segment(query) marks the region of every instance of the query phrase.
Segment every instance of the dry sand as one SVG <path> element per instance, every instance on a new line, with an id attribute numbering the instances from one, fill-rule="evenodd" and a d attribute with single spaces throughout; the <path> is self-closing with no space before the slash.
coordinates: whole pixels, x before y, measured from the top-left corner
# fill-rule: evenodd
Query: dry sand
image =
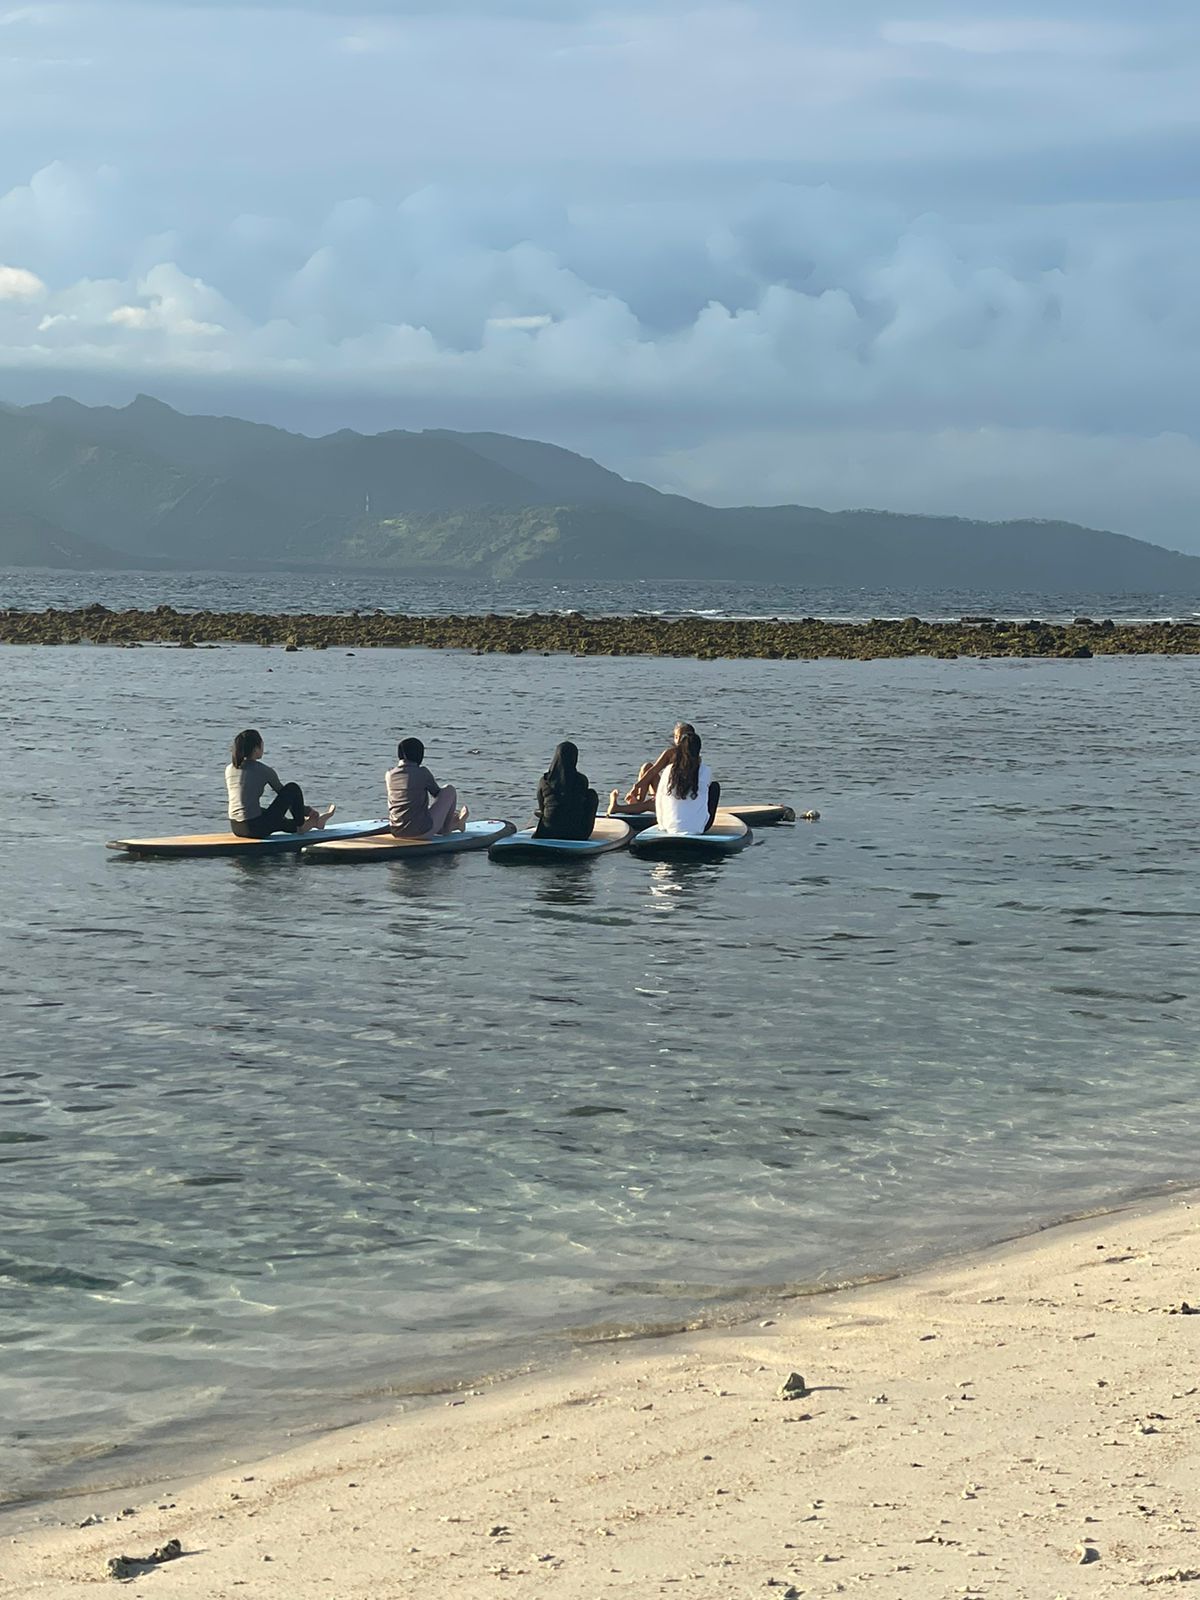
<path id="1" fill-rule="evenodd" d="M 1200 1596 L 1200 1317 L 1181 1313 L 1181 1303 L 1200 1304 L 1200 1213 L 1192 1196 L 1057 1229 L 959 1265 L 791 1305 L 773 1319 L 729 1330 L 606 1347 L 584 1363 L 416 1413 L 346 1430 L 255 1465 L 240 1466 L 183 1489 L 80 1504 L 77 1517 L 138 1505 L 136 1517 L 20 1536 L 0 1548 L 0 1593 L 56 1600 L 98 1583 L 116 1589 L 105 1568 L 112 1555 L 142 1555 L 176 1536 L 185 1555 L 121 1585 L 125 1593 L 201 1600 L 378 1600 L 382 1597 L 762 1596 L 868 1594 L 880 1600 L 1042 1599 L 1139 1593 Z M 812 1386 L 805 1398 L 777 1397 L 792 1370 Z"/>

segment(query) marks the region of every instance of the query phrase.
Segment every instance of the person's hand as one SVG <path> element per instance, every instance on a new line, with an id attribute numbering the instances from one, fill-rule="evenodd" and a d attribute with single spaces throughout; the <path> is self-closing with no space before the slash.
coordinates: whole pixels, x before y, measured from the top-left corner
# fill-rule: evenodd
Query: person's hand
<path id="1" fill-rule="evenodd" d="M 644 784 L 635 783 L 625 795 L 625 804 L 636 804 L 641 802 L 646 796 L 646 789 Z"/>

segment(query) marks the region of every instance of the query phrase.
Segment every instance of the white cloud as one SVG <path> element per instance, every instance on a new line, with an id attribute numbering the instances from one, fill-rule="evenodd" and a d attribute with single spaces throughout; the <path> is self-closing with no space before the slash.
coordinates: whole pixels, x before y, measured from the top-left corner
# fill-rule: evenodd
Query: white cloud
<path id="1" fill-rule="evenodd" d="M 0 300 L 26 300 L 39 297 L 46 292 L 46 286 L 35 274 L 27 269 L 0 264 Z"/>
<path id="2" fill-rule="evenodd" d="M 508 330 L 533 331 L 547 326 L 554 320 L 546 313 L 536 315 L 519 315 L 493 316 L 487 319 L 487 328 L 497 330 Z"/>
<path id="3" fill-rule="evenodd" d="M 1191 470 L 1183 442 L 1200 436 L 1200 314 L 1190 277 L 1200 244 L 1193 0 L 1133 8 L 1118 0 L 1043 0 L 1035 7 L 915 0 L 908 15 L 891 0 L 476 0 L 317 0 L 216 4 L 99 0 L 53 11 L 97 68 L 77 82 L 0 68 L 0 242 L 43 291 L 0 296 L 0 370 L 68 388 L 88 378 L 179 395 L 179 385 L 206 385 L 224 407 L 338 421 L 499 427 L 557 438 L 641 471 L 677 472 L 707 493 L 832 499 L 848 479 L 868 501 L 964 496 L 964 508 L 1033 490 L 1050 507 L 1094 518 L 1102 460 L 1125 461 L 1155 525 L 1191 537 L 1181 489 Z M 5 50 L 38 52 L 23 11 L 4 33 Z M 1113 482 L 1111 504 L 1137 510 Z"/>

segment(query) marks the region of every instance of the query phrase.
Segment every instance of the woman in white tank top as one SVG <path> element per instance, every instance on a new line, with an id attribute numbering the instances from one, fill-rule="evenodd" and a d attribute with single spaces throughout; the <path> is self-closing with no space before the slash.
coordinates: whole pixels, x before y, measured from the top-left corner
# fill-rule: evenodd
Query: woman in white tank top
<path id="1" fill-rule="evenodd" d="M 719 802 L 720 786 L 714 781 L 709 765 L 701 759 L 702 742 L 692 724 L 680 724 L 677 730 L 675 746 L 656 783 L 654 793 L 657 825 L 664 831 L 673 834 L 701 834 L 711 829 Z"/>

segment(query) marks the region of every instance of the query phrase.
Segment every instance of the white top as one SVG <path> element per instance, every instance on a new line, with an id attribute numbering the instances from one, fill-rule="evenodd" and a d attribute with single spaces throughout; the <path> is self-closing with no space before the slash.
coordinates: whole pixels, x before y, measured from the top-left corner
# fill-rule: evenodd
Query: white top
<path id="1" fill-rule="evenodd" d="M 230 764 L 225 770 L 228 799 L 228 815 L 231 821 L 246 822 L 256 819 L 262 814 L 261 796 L 268 786 L 278 794 L 281 785 L 275 770 L 258 759 L 247 759 L 239 769 Z"/>
<path id="2" fill-rule="evenodd" d="M 666 832 L 673 834 L 703 833 L 708 825 L 708 792 L 713 779 L 711 770 L 706 762 L 701 761 L 696 796 L 682 797 L 669 792 L 670 767 L 662 774 L 657 787 L 655 801 L 657 825 Z"/>

